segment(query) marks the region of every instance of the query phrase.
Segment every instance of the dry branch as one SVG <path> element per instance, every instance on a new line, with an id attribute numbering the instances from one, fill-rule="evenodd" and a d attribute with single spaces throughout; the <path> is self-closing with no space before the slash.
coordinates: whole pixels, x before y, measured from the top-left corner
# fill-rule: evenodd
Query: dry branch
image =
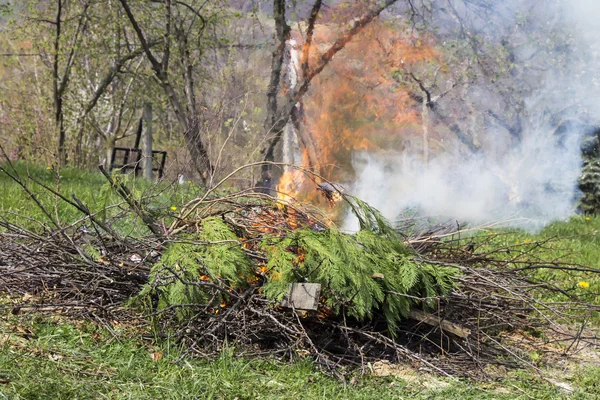
<path id="1" fill-rule="evenodd" d="M 493 235 L 481 239 L 464 234 L 456 222 L 429 226 L 414 218 L 401 221 L 398 226 L 404 237 L 404 245 L 413 247 L 415 262 L 460 270 L 454 289 L 445 296 L 421 297 L 388 291 L 385 296 L 409 296 L 416 304 L 434 304 L 434 311 L 426 312 L 414 307 L 408 317 L 391 331 L 382 313 L 376 309 L 367 321 L 350 317 L 344 310 L 353 299 L 333 299 L 344 305 L 336 315 L 321 299 L 315 311 L 285 309 L 261 293 L 270 272 L 261 268 L 269 259 L 259 245 L 266 235 L 284 238 L 302 228 L 326 233 L 330 222 L 304 205 L 292 201 L 282 204 L 264 195 L 240 193 L 225 196 L 212 192 L 190 204 L 170 230 L 158 244 L 154 238 L 127 238 L 111 235 L 111 228 L 91 234 L 82 232 L 79 226 L 61 227 L 60 234 L 54 232 L 36 233 L 7 222 L 0 223 L 0 292 L 12 300 L 3 306 L 17 315 L 32 311 L 50 313 L 60 312 L 93 318 L 118 319 L 124 304 L 144 289 L 159 292 L 176 282 L 191 291 L 202 291 L 205 301 L 183 302 L 160 308 L 155 298 L 145 316 L 155 320 L 162 334 L 174 334 L 187 349 L 187 354 L 217 355 L 226 343 L 234 343 L 246 355 L 271 355 L 288 359 L 310 355 L 327 371 L 338 374 L 340 365 L 361 366 L 377 360 L 406 361 L 444 375 L 483 376 L 487 364 L 500 364 L 507 367 L 530 367 L 527 346 L 545 346 L 558 352 L 572 352 L 582 345 L 595 345 L 597 335 L 586 328 L 585 320 L 599 308 L 554 283 L 529 275 L 533 269 L 549 268 L 575 272 L 596 272 L 581 266 L 544 262 L 535 254 L 539 249 L 551 246 L 546 240 L 523 247 L 490 245 Z M 257 266 L 247 287 L 236 286 L 229 278 L 213 276 L 205 269 L 197 275 L 183 275 L 175 265 L 154 266 L 161 258 L 160 249 L 179 243 L 191 243 L 207 249 L 214 245 L 240 250 Z M 202 220 L 216 217 L 237 234 L 237 239 L 194 243 L 193 234 L 202 230 Z M 552 344 L 533 338 L 531 332 L 546 333 Z M 91 246 L 101 250 L 101 256 L 87 256 L 84 249 Z M 85 207 L 75 202 L 85 219 L 91 218 Z M 141 209 L 134 201 L 131 212 L 138 216 Z M 370 278 L 381 281 L 388 276 L 376 274 Z M 149 278 L 153 266 L 156 279 Z M 309 271 L 298 276 L 311 276 Z"/>

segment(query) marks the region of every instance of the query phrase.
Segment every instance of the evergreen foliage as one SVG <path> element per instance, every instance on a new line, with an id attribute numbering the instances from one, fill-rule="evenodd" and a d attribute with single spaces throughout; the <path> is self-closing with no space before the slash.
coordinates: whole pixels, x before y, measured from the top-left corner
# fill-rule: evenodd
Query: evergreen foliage
<path id="1" fill-rule="evenodd" d="M 335 229 L 325 231 L 299 230 L 284 238 L 272 238 L 263 242 L 263 248 L 270 255 L 267 266 L 269 273 L 269 280 L 263 287 L 263 292 L 268 298 L 279 301 L 283 298 L 291 282 L 304 282 L 321 283 L 324 304 L 336 314 L 346 314 L 360 320 L 372 318 L 377 310 L 382 311 L 391 328 L 395 327 L 398 321 L 407 316 L 411 306 L 417 303 L 416 298 L 431 298 L 448 292 L 453 286 L 453 278 L 456 274 L 455 269 L 434 267 L 411 260 L 411 252 L 398 241 L 364 230 L 354 235 L 344 234 Z"/>
<path id="2" fill-rule="evenodd" d="M 356 234 L 345 234 L 334 228 L 316 230 L 307 228 L 289 231 L 282 235 L 273 234 L 262 237 L 258 247 L 267 259 L 265 266 L 246 253 L 239 238 L 223 219 L 213 217 L 204 219 L 197 234 L 189 234 L 185 241 L 171 244 L 159 263 L 153 267 L 150 283 L 142 293 L 141 298 L 152 293 L 159 295 L 158 309 L 180 304 L 207 304 L 216 299 L 203 287 L 188 282 L 209 281 L 241 292 L 251 285 L 261 285 L 262 294 L 275 304 L 280 303 L 287 291 L 290 283 L 299 282 L 321 283 L 322 287 L 321 311 L 364 321 L 383 314 L 392 331 L 401 319 L 407 316 L 412 306 L 431 306 L 437 297 L 449 292 L 453 286 L 453 279 L 458 272 L 454 269 L 435 266 L 415 261 L 413 252 L 403 245 L 402 238 L 377 211 L 358 199 L 352 198 L 351 206 L 361 221 L 362 229 Z M 221 292 L 218 301 L 226 300 Z M 186 317 L 185 312 L 180 312 L 179 317 Z"/>
<path id="3" fill-rule="evenodd" d="M 582 192 L 582 196 L 579 202 L 579 207 L 581 211 L 587 214 L 597 214 L 600 210 L 600 140 L 597 134 L 583 137 L 582 150 L 582 157 L 583 161 L 582 172 L 579 181 L 579 188 Z"/>
<path id="4" fill-rule="evenodd" d="M 383 215 L 376 209 L 372 207 L 357 197 L 346 194 L 344 194 L 344 199 L 349 205 L 353 214 L 355 215 L 359 222 L 360 229 L 383 235 L 390 237 L 398 238 L 397 233 Z"/>
<path id="5" fill-rule="evenodd" d="M 187 304 L 205 304 L 211 299 L 200 286 L 187 284 L 187 282 L 210 281 L 220 280 L 229 286 L 238 288 L 244 286 L 253 272 L 253 264 L 239 245 L 238 239 L 229 227 L 219 218 L 211 217 L 202 221 L 199 233 L 186 236 L 183 241 L 171 244 L 165 252 L 160 262 L 155 265 L 151 271 L 150 284 L 141 293 L 138 300 L 156 291 L 159 297 L 158 310 L 174 305 Z M 165 283 L 163 278 L 172 276 L 174 271 L 179 278 Z M 180 317 L 185 316 L 185 311 L 180 311 Z M 222 295 L 219 301 L 227 300 Z"/>

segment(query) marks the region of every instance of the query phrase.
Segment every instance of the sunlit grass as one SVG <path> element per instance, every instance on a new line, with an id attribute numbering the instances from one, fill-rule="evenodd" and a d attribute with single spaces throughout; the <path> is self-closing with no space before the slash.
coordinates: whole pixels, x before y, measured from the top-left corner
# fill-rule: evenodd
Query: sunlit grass
<path id="1" fill-rule="evenodd" d="M 74 223 L 85 216 L 73 206 L 61 200 L 33 180 L 38 181 L 58 192 L 70 200 L 74 195 L 89 208 L 90 212 L 96 214 L 102 219 L 111 218 L 113 227 L 128 235 L 140 235 L 148 233 L 143 224 L 131 214 L 123 199 L 111 190 L 107 181 L 100 172 L 85 171 L 73 168 L 64 168 L 59 171 L 52 168 L 19 163 L 15 165 L 18 175 L 29 191 L 30 190 L 46 211 L 48 215 L 43 211 L 23 188 L 5 174 L 0 171 L 0 217 L 10 222 L 39 231 L 45 227 L 54 228 L 52 220 L 62 226 Z M 118 175 L 117 179 L 122 179 L 138 200 L 142 201 L 146 208 L 155 215 L 158 220 L 168 222 L 183 203 L 198 196 L 202 191 L 198 186 L 190 184 L 181 185 L 165 180 L 159 183 L 152 183 L 127 175 Z M 1 166 L 12 174 L 16 175 L 6 163 Z"/>
<path id="2" fill-rule="evenodd" d="M 115 338 L 107 331 L 90 324 L 47 320 L 4 318 L 0 327 L 0 378 L 7 382 L 0 386 L 0 398 L 21 399 L 232 399 L 447 399 L 558 399 L 562 398 L 593 399 L 600 395 L 600 388 L 596 383 L 600 377 L 600 368 L 585 369 L 577 368 L 568 381 L 576 391 L 568 397 L 557 387 L 529 373 L 522 372 L 510 373 L 500 382 L 473 382 L 448 378 L 437 378 L 421 372 L 410 379 L 401 376 L 389 377 L 373 377 L 368 369 L 361 379 L 359 371 L 348 372 L 344 381 L 318 372 L 310 360 L 301 360 L 291 363 L 283 363 L 279 361 L 237 358 L 234 347 L 224 349 L 220 357 L 214 360 L 188 358 L 182 361 L 179 349 L 168 343 L 143 342 L 138 338 L 141 332 L 116 329 L 119 335 Z"/>

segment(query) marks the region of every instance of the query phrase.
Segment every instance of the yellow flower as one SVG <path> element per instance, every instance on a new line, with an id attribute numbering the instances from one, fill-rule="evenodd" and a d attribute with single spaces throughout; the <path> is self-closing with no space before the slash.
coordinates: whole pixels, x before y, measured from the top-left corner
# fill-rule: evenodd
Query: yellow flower
<path id="1" fill-rule="evenodd" d="M 590 221 L 592 219 L 589 217 L 585 217 L 586 222 L 587 221 Z"/>
<path id="2" fill-rule="evenodd" d="M 580 281 L 578 284 L 579 287 L 585 289 L 589 288 L 590 284 L 588 282 L 584 281 Z"/>
<path id="3" fill-rule="evenodd" d="M 45 169 L 50 170 L 52 170 L 52 168 L 53 167 L 49 166 Z"/>
<path id="4" fill-rule="evenodd" d="M 177 209 L 177 207 L 176 206 L 172 206 L 169 208 L 173 211 L 176 211 Z"/>

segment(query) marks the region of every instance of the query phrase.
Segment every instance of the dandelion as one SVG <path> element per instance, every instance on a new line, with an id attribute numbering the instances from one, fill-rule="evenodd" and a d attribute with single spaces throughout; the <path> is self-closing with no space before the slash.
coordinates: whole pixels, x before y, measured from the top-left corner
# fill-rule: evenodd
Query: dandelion
<path id="1" fill-rule="evenodd" d="M 586 222 L 587 221 L 590 221 L 592 219 L 589 217 L 585 217 Z"/>
<path id="2" fill-rule="evenodd" d="M 177 209 L 177 207 L 175 206 L 171 206 L 170 209 L 172 211 L 176 211 Z"/>
<path id="3" fill-rule="evenodd" d="M 589 288 L 590 284 L 588 282 L 584 281 L 580 281 L 578 284 L 579 287 L 585 289 Z"/>

